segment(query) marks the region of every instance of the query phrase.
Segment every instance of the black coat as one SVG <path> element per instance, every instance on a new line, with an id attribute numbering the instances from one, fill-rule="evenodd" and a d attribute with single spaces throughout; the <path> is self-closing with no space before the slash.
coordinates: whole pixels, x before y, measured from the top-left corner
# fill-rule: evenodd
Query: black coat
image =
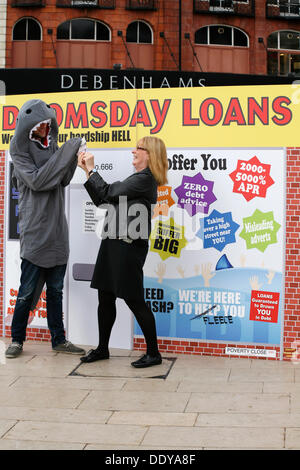
<path id="1" fill-rule="evenodd" d="M 147 168 L 139 172 L 134 173 L 122 182 L 118 181 L 111 184 L 106 183 L 98 173 L 94 173 L 84 185 L 95 205 L 108 208 L 103 230 L 103 237 L 100 247 L 91 284 L 93 288 L 114 293 L 116 297 L 131 299 L 140 299 L 144 297 L 143 290 L 143 267 L 148 251 L 148 240 L 151 230 L 151 221 L 152 211 L 157 199 L 157 184 L 149 168 Z"/>

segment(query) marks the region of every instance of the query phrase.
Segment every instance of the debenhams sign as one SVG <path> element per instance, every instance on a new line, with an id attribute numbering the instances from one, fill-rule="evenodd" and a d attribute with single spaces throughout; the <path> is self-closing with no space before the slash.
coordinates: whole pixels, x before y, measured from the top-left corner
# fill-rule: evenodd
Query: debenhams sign
<path id="1" fill-rule="evenodd" d="M 167 71 L 146 71 L 137 69 L 133 70 L 91 70 L 86 71 L 81 69 L 60 70 L 59 77 L 59 84 L 57 83 L 61 91 L 98 90 L 139 89 L 152 88 L 195 87 L 221 86 L 228 85 L 261 85 L 285 83 L 291 83 L 292 79 L 288 77 L 277 77 L 257 75 L 250 75 L 222 73 L 189 72 Z"/>
<path id="2" fill-rule="evenodd" d="M 78 90 L 93 90 L 108 89 L 112 90 L 123 89 L 129 89 L 160 88 L 183 87 L 204 87 L 207 79 L 203 77 L 180 76 L 177 72 L 176 76 L 168 76 L 160 74 L 151 75 L 135 74 L 103 74 L 99 73 L 89 74 L 75 74 L 69 73 L 67 74 L 61 74 L 60 81 L 60 88 L 67 91 L 75 87 Z"/>
<path id="3" fill-rule="evenodd" d="M 0 69 L 0 82 L 4 84 L 7 95 L 16 94 L 46 93 L 57 92 L 72 92 L 84 90 L 104 90 L 135 89 L 199 87 L 238 85 L 261 85 L 285 83 L 292 83 L 293 78 L 285 77 L 274 77 L 258 75 L 248 75 L 224 73 L 195 72 L 175 71 L 153 71 L 138 69 L 123 69 L 119 70 L 97 69 L 66 69 Z"/>

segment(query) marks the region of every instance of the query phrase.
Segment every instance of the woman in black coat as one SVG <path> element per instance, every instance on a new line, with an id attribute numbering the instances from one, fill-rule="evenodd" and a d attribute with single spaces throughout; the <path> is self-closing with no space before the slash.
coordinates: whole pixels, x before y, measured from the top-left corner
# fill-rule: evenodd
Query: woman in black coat
<path id="1" fill-rule="evenodd" d="M 150 136 L 141 139 L 133 153 L 133 162 L 136 172 L 123 181 L 118 181 L 111 184 L 106 183 L 94 167 L 94 156 L 88 152 L 83 152 L 79 154 L 78 165 L 86 172 L 87 180 L 84 186 L 96 206 L 106 204 L 107 212 L 102 234 L 102 239 L 91 284 L 92 288 L 98 289 L 98 297 L 99 301 L 98 310 L 99 344 L 97 348 L 91 350 L 81 358 L 82 362 L 91 362 L 109 358 L 109 351 L 108 347 L 111 331 L 116 318 L 116 297 L 123 298 L 138 322 L 144 335 L 147 346 L 146 354 L 131 364 L 135 367 L 147 367 L 160 364 L 162 360 L 158 349 L 155 319 L 151 310 L 145 302 L 143 287 L 143 267 L 148 251 L 148 241 L 151 230 L 151 224 L 152 210 L 157 200 L 157 187 L 166 183 L 167 179 L 168 160 L 165 145 L 161 139 Z"/>

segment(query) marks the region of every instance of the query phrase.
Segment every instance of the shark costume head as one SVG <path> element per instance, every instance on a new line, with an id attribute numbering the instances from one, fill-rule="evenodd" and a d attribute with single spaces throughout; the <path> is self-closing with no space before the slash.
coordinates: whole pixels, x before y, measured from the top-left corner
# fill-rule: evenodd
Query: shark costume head
<path id="1" fill-rule="evenodd" d="M 38 99 L 33 99 L 24 103 L 19 112 L 16 122 L 16 126 L 14 135 L 12 139 L 10 148 L 11 152 L 16 152 L 20 155 L 25 154 L 29 154 L 34 161 L 35 165 L 39 168 L 45 163 L 57 148 L 58 131 L 58 127 L 55 110 L 43 101 Z M 38 139 L 35 132 L 39 126 L 44 123 L 47 124 L 46 133 L 45 137 Z"/>

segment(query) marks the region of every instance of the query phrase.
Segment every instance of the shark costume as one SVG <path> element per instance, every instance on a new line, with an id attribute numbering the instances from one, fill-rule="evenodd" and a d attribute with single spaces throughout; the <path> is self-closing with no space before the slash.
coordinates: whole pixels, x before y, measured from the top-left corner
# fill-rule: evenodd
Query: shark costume
<path id="1" fill-rule="evenodd" d="M 15 132 L 10 145 L 10 153 L 13 164 L 13 178 L 19 192 L 19 217 L 21 272 L 21 281 L 14 313 L 11 332 L 13 342 L 6 352 L 6 357 L 16 357 L 22 350 L 23 341 L 25 341 L 27 324 L 34 297 L 36 292 L 39 292 L 45 281 L 47 288 L 47 320 L 51 335 L 52 347 L 57 351 L 81 354 L 85 351 L 65 341 L 64 328 L 62 318 L 62 294 L 64 277 L 69 254 L 68 226 L 65 213 L 64 189 L 70 182 L 77 167 L 77 154 L 82 143 L 81 138 L 72 138 L 59 148 L 57 143 L 58 133 L 58 127 L 55 111 L 42 100 L 34 99 L 26 102 L 20 109 L 17 119 Z"/>

